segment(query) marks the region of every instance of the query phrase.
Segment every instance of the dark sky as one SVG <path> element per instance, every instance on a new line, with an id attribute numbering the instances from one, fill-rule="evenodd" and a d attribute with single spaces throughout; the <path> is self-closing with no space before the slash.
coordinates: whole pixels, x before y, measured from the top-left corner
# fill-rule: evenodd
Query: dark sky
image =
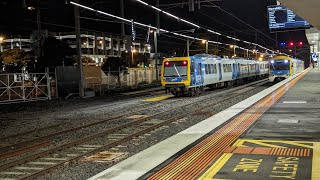
<path id="1" fill-rule="evenodd" d="M 208 3 L 204 3 L 200 10 L 196 8 L 195 12 L 189 12 L 187 6 L 161 7 L 171 13 L 219 32 L 237 37 L 244 40 L 255 42 L 257 32 L 257 43 L 272 49 L 275 45 L 276 35 L 269 33 L 267 15 L 267 6 L 275 4 L 276 0 L 223 0 L 214 4 L 222 8 L 222 10 Z M 29 11 L 22 8 L 22 0 L 0 0 L 0 33 L 6 36 L 15 35 L 29 35 L 36 27 L 36 11 Z M 70 32 L 74 31 L 73 7 L 64 5 L 64 0 L 41 0 L 41 15 L 42 27 L 51 31 L 55 31 Z M 81 27 L 83 31 L 102 32 L 118 35 L 120 32 L 120 24 L 114 20 L 104 16 L 98 15 L 88 11 L 81 10 Z M 142 5 L 131 0 L 125 0 L 125 17 L 143 23 L 155 26 L 155 21 L 156 17 L 154 11 Z M 120 4 L 118 0 L 80 0 L 81 3 L 112 14 L 120 15 Z M 192 29 L 192 27 L 184 24 L 161 14 L 161 28 L 173 31 L 180 30 Z M 304 41 L 306 44 L 306 38 L 303 31 L 293 31 L 295 32 L 278 33 L 278 41 Z M 159 37 L 160 46 L 165 46 L 169 48 L 175 48 L 182 45 L 186 42 L 173 38 L 169 38 L 165 35 Z M 189 35 L 215 40 L 216 36 L 211 36 L 202 30 L 197 30 L 194 34 Z M 160 0 L 160 4 L 168 4 L 178 2 L 185 2 L 182 0 Z M 146 30 L 137 30 L 138 38 L 144 39 L 146 35 Z M 131 28 L 130 25 L 126 27 L 126 33 L 131 34 Z M 154 5 L 156 0 L 143 0 L 146 2 Z M 228 40 L 223 38 L 218 40 L 227 43 L 233 43 Z M 92 18 L 97 20 L 89 20 L 84 18 Z M 239 19 L 245 21 L 247 24 L 240 21 Z M 238 19 L 229 14 L 235 15 Z"/>

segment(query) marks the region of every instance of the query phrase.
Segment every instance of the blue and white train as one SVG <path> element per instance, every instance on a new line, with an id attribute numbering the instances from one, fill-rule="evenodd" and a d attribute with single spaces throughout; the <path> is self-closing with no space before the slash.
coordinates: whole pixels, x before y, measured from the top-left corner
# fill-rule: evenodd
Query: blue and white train
<path id="1" fill-rule="evenodd" d="M 275 56 L 270 62 L 270 70 L 269 81 L 272 82 L 278 82 L 288 78 L 291 76 L 296 74 L 299 73 L 304 70 L 304 61 L 297 59 L 292 58 L 287 56 Z"/>
<path id="2" fill-rule="evenodd" d="M 189 57 L 179 57 L 164 59 L 162 66 L 161 82 L 163 87 L 168 91 L 177 96 L 184 95 L 194 96 L 204 91 L 205 87 L 215 88 L 218 87 L 226 86 L 252 79 L 257 79 L 268 76 L 269 68 L 269 62 L 264 61 L 260 62 L 255 60 L 237 59 L 222 58 L 214 55 L 201 54 Z"/>

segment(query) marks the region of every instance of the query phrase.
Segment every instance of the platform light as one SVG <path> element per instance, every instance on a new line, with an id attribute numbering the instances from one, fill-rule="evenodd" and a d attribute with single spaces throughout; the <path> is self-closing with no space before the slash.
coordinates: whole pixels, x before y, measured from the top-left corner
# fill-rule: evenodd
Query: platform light
<path id="1" fill-rule="evenodd" d="M 207 40 L 202 40 L 203 45 L 204 44 L 207 43 Z"/>

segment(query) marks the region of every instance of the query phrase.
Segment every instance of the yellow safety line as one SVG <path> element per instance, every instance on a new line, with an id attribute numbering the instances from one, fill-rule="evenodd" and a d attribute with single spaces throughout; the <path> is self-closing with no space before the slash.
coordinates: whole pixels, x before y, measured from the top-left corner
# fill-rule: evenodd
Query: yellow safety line
<path id="1" fill-rule="evenodd" d="M 147 102 L 155 102 L 160 101 L 174 97 L 173 95 L 164 95 L 166 96 L 161 96 L 157 97 L 144 100 L 142 101 Z"/>
<path id="2" fill-rule="evenodd" d="M 213 178 L 219 171 L 229 160 L 232 156 L 234 154 L 230 153 L 224 153 L 214 164 L 214 165 L 209 168 L 199 179 L 200 180 L 212 180 Z"/>
<path id="3" fill-rule="evenodd" d="M 314 143 L 310 141 L 290 141 L 276 140 L 259 140 L 257 141 L 266 142 L 273 142 L 284 143 L 288 142 L 303 143 Z M 252 141 L 252 139 L 242 139 L 245 141 Z"/>
<path id="4" fill-rule="evenodd" d="M 296 142 L 287 141 L 283 141 L 284 144 L 287 144 L 297 146 L 308 148 L 311 148 L 312 150 L 313 146 L 303 144 Z"/>
<path id="5" fill-rule="evenodd" d="M 250 141 L 245 141 L 253 144 L 255 144 L 267 147 L 278 148 L 286 148 L 288 147 L 276 145 L 270 144 L 263 142 L 262 142 L 259 140 L 248 140 Z"/>
<path id="6" fill-rule="evenodd" d="M 317 143 L 314 143 L 313 153 L 312 166 L 312 175 L 311 180 L 319 180 L 320 178 L 320 144 L 319 142 L 315 142 Z"/>

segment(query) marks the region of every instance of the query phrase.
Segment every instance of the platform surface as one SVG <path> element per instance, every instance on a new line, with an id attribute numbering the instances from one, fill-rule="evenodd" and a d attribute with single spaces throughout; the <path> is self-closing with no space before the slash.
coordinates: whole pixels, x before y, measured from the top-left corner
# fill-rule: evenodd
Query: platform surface
<path id="1" fill-rule="evenodd" d="M 304 179 L 320 180 L 320 72 L 313 69 L 297 75 L 239 103 L 168 139 L 155 145 L 91 178 L 96 179 L 203 179 L 210 180 L 237 179 L 241 180 L 270 179 Z"/>

